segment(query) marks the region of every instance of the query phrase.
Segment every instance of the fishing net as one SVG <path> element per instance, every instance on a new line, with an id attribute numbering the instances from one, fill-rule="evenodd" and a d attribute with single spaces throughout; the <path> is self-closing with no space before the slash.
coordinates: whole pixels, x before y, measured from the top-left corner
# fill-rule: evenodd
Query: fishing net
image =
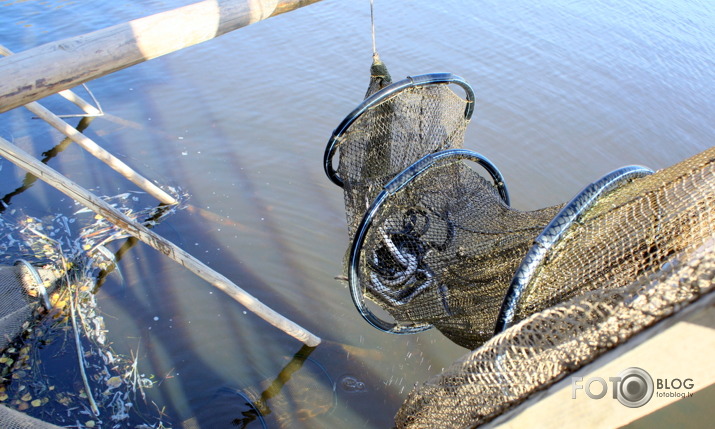
<path id="1" fill-rule="evenodd" d="M 128 236 L 103 218 L 83 208 L 68 216 L 59 214 L 36 217 L 5 205 L 0 211 L 0 343 L 0 428 L 34 427 L 41 428 L 67 427 L 162 427 L 162 421 L 148 405 L 144 392 L 155 383 L 138 369 L 138 356 L 125 357 L 113 351 L 95 294 L 106 278 L 113 272 L 122 280 L 115 255 L 104 245 Z M 127 215 L 146 225 L 153 225 L 178 208 L 172 206 L 163 206 L 138 210 L 133 207 L 148 198 L 136 192 L 103 198 Z"/>
<path id="2" fill-rule="evenodd" d="M 711 150 L 646 178 L 640 179 L 596 205 L 562 242 L 555 247 L 530 285 L 530 291 L 517 311 L 523 321 L 490 340 L 411 392 L 396 417 L 397 428 L 435 427 L 450 428 L 474 427 L 489 420 L 521 402 L 531 394 L 559 380 L 657 322 L 675 313 L 713 290 L 715 270 L 715 226 L 712 215 L 715 205 L 715 150 Z M 547 302 L 555 302 L 548 309 L 540 310 Z"/>
<path id="3" fill-rule="evenodd" d="M 38 277 L 44 282 L 54 283 L 54 274 L 42 269 L 42 273 L 35 271 L 34 267 L 20 263 L 15 266 L 0 266 L 0 330 L 3 334 L 0 338 L 0 350 L 5 350 L 13 339 L 27 329 L 36 309 L 41 305 L 41 297 L 40 286 L 37 281 Z M 49 428 L 58 427 L 33 418 L 13 409 L 0 405 L 0 420 L 2 427 L 10 429 L 31 427 L 42 428 Z M 8 359 L 5 357 L 0 359 L 3 366 L 7 367 Z M 0 392 L 0 399 L 6 396 L 4 385 Z"/>
<path id="4" fill-rule="evenodd" d="M 0 331 L 4 334 L 0 338 L 0 350 L 4 350 L 13 338 L 20 334 L 27 327 L 35 309 L 42 304 L 43 294 L 46 300 L 47 290 L 44 285 L 51 286 L 56 280 L 56 274 L 49 270 L 38 270 L 28 264 L 18 261 L 17 266 L 0 266 Z"/>
<path id="5" fill-rule="evenodd" d="M 456 343 L 474 351 L 439 375 L 414 389 L 395 418 L 397 427 L 472 427 L 486 421 L 591 360 L 711 290 L 715 256 L 713 212 L 715 205 L 715 148 L 656 173 L 638 165 L 621 168 L 591 183 L 566 204 L 533 211 L 511 209 L 502 174 L 483 155 L 461 148 L 472 97 L 458 97 L 450 88 L 462 79 L 431 75 L 406 83 L 389 84 L 368 97 L 335 131 L 326 150 L 325 160 L 339 153 L 339 168 L 325 161 L 327 176 L 343 187 L 351 245 L 346 261 L 347 277 L 355 306 L 369 324 L 388 333 L 413 333 L 434 326 Z"/>
<path id="6" fill-rule="evenodd" d="M 493 335 L 494 325 L 510 279 L 534 239 L 560 209 L 555 207 L 527 213 L 510 208 L 506 186 L 498 169 L 480 154 L 462 149 L 465 131 L 473 110 L 474 96 L 470 86 L 459 77 L 447 73 L 413 77 L 383 86 L 373 93 L 337 128 L 326 149 L 326 171 L 333 182 L 343 187 L 349 232 L 353 245 L 347 261 L 348 276 L 356 305 L 368 322 L 383 330 L 400 333 L 414 332 L 435 326 L 457 343 L 472 348 Z M 389 323 L 375 315 L 362 300 L 364 296 L 377 303 L 397 321 Z M 331 158 L 339 153 L 339 166 L 333 171 Z M 480 169 L 486 170 L 493 184 L 478 173 Z"/>

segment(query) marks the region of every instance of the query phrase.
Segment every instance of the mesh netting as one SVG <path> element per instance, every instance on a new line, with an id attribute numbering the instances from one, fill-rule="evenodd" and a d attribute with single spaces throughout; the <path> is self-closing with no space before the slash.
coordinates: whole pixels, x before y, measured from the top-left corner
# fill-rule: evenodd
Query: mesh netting
<path id="1" fill-rule="evenodd" d="M 24 214 L 22 209 L 0 210 L 0 428 L 55 428 L 59 426 L 86 427 L 159 427 L 163 424 L 146 400 L 145 391 L 153 385 L 153 381 L 139 372 L 138 357 L 125 357 L 113 351 L 95 295 L 104 279 L 113 272 L 121 279 L 116 257 L 105 245 L 126 235 L 123 231 L 85 209 L 78 210 L 70 217 L 58 213 L 38 218 Z M 137 210 L 137 204 L 144 196 L 128 193 L 105 199 L 127 215 L 146 224 L 155 223 L 178 208 L 164 206 Z"/>
<path id="2" fill-rule="evenodd" d="M 392 333 L 416 332 L 399 326 L 434 326 L 453 341 L 474 351 L 412 392 L 395 418 L 398 428 L 474 427 L 493 418 L 540 388 L 553 383 L 711 290 L 715 268 L 715 147 L 655 174 L 642 167 L 625 167 L 594 182 L 568 204 L 527 212 L 512 209 L 500 173 L 481 155 L 460 149 L 467 121 L 464 101 L 445 84 L 409 87 L 378 106 L 364 112 L 341 137 L 339 176 L 343 181 L 351 247 L 348 258 L 348 278 L 356 307 L 371 325 Z M 366 308 L 361 298 L 369 298 L 395 319 L 395 324 L 386 323 Z M 485 167 L 493 181 L 486 180 L 468 160 Z"/>
<path id="3" fill-rule="evenodd" d="M 6 266 L 0 265 L 0 334 L 0 351 L 4 350 L 12 339 L 21 333 L 33 316 L 33 311 L 41 302 L 41 293 L 34 274 L 39 275 L 40 280 L 49 287 L 57 280 L 55 274 L 49 270 L 38 270 L 34 273 L 31 272 L 34 268 L 19 264 L 15 266 Z"/>
<path id="4" fill-rule="evenodd" d="M 363 244 L 359 275 L 369 297 L 400 321 L 431 323 L 457 344 L 473 348 L 490 338 L 509 282 L 521 259 L 537 236 L 555 214 L 558 207 L 532 212 L 522 212 L 509 208 L 499 196 L 494 187 L 469 166 L 457 159 L 447 159 L 435 164 L 389 199 L 376 216 Z"/>
<path id="5" fill-rule="evenodd" d="M 472 348 L 492 336 L 498 312 L 510 280 L 521 259 L 539 233 L 557 213 L 559 206 L 531 212 L 522 212 L 508 207 L 498 189 L 457 157 L 441 159 L 389 198 L 377 214 L 361 248 L 359 281 L 366 295 L 404 325 L 415 322 L 432 324 L 458 344 Z M 408 87 L 361 114 L 340 138 L 338 175 L 342 179 L 350 237 L 354 238 L 366 211 L 387 183 L 424 156 L 461 148 L 469 119 L 470 100 L 451 90 L 456 85 L 434 84 Z"/>
<path id="6" fill-rule="evenodd" d="M 591 290 L 555 306 L 535 314 L 463 357 L 439 374 L 414 389 L 408 396 L 395 418 L 397 428 L 472 428 L 486 422 L 525 400 L 529 395 L 554 383 L 655 323 L 671 315 L 708 292 L 712 293 L 715 270 L 715 242 L 711 239 L 701 247 L 673 255 L 673 266 L 660 270 L 655 270 L 626 286 Z"/>
<path id="7" fill-rule="evenodd" d="M 31 268 L 20 264 L 15 266 L 0 266 L 0 334 L 0 351 L 4 350 L 10 344 L 11 340 L 20 334 L 28 325 L 33 318 L 35 309 L 40 305 L 40 294 L 35 276 L 30 272 Z M 53 429 L 57 426 L 38 420 L 0 404 L 0 421 L 3 428 L 11 429 L 30 428 Z M 54 274 L 47 270 L 37 270 L 42 281 L 51 284 L 56 280 Z"/>
<path id="8" fill-rule="evenodd" d="M 8 407 L 0 404 L 0 421 L 2 424 L 3 429 L 60 429 L 61 427 L 32 417 Z"/>
<path id="9" fill-rule="evenodd" d="M 344 182 L 345 202 L 351 237 L 358 223 L 371 202 L 387 182 L 411 164 L 427 154 L 450 148 L 461 147 L 468 119 L 464 117 L 468 102 L 443 84 L 428 87 L 410 88 L 361 115 L 345 133 L 339 145 L 339 164 L 337 171 Z M 415 118 L 421 118 L 419 125 L 415 128 Z"/>

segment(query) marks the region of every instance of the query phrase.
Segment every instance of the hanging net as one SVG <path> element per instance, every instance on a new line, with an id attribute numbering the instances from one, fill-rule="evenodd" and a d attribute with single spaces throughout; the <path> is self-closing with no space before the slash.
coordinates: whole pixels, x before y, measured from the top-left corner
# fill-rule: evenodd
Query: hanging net
<path id="1" fill-rule="evenodd" d="M 355 306 L 369 324 L 388 333 L 414 333 L 434 326 L 454 342 L 474 351 L 411 393 L 396 417 L 397 427 L 474 427 L 524 400 L 532 392 L 554 382 L 711 290 L 714 269 L 715 148 L 656 173 L 642 166 L 626 166 L 595 180 L 565 204 L 533 211 L 511 209 L 505 181 L 497 169 L 484 155 L 461 148 L 474 100 L 470 87 L 459 77 L 442 74 L 410 78 L 378 88 L 336 129 L 326 148 L 324 167 L 333 182 L 343 187 L 351 246 L 346 261 L 347 277 Z M 332 157 L 339 155 L 339 166 L 333 170 Z"/>

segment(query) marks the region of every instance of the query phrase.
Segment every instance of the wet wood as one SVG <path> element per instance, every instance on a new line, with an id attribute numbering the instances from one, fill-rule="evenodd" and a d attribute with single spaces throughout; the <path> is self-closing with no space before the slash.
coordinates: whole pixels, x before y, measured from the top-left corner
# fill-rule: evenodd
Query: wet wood
<path id="1" fill-rule="evenodd" d="M 83 99 L 75 93 L 70 90 L 65 90 L 58 92 L 58 96 L 59 95 L 81 108 L 85 112 L 86 116 L 100 116 L 104 113 L 101 110 L 89 103 Z M 13 52 L 4 46 L 0 44 L 0 55 L 4 56 L 8 56 L 13 54 Z"/>
<path id="2" fill-rule="evenodd" d="M 85 115 L 76 115 L 79 116 L 100 116 L 104 113 L 97 107 L 89 103 L 72 91 L 68 89 L 56 93 L 71 102 L 82 109 L 85 113 Z M 4 56 L 8 56 L 13 54 L 13 52 L 4 46 L 0 44 L 0 55 Z"/>
<path id="3" fill-rule="evenodd" d="M 30 102 L 25 107 L 83 148 L 143 190 L 151 195 L 162 203 L 171 205 L 177 203 L 176 199 L 164 191 L 156 185 L 135 171 L 130 167 L 100 146 L 95 142 L 55 115 L 37 102 Z"/>
<path id="4" fill-rule="evenodd" d="M 125 68 L 211 39 L 267 18 L 318 2 L 319 0 L 208 0 L 82 35 L 43 45 L 0 59 L 0 113 L 26 104 L 44 97 Z"/>
<path id="5" fill-rule="evenodd" d="M 141 241 L 149 245 L 230 296 L 267 322 L 310 347 L 314 347 L 320 344 L 321 339 L 270 308 L 229 280 L 168 240 L 158 235 L 139 223 L 129 218 L 98 197 L 4 139 L 0 138 L 0 155 L 17 166 L 35 175 L 39 178 L 108 220 L 115 225 Z"/>

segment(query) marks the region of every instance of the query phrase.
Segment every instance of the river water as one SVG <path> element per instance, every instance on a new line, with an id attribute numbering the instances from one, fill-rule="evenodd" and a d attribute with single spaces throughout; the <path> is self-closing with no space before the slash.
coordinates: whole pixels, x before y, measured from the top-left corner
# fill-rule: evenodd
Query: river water
<path id="1" fill-rule="evenodd" d="M 287 381 L 278 376 L 302 346 L 184 269 L 141 243 L 124 250 L 119 265 L 122 276 L 111 275 L 97 294 L 116 351 L 139 354 L 141 369 L 161 382 L 148 392 L 175 427 L 219 427 L 247 410 L 241 395 L 253 398 L 262 394 L 272 412 L 265 417 L 268 427 L 313 428 L 387 428 L 411 386 L 440 371 L 467 351 L 432 331 L 413 336 L 390 336 L 368 326 L 353 308 L 347 288 L 337 280 L 348 243 L 342 194 L 322 173 L 322 153 L 333 129 L 361 100 L 367 87 L 372 50 L 369 0 L 328 0 L 252 25 L 213 40 L 106 76 L 88 83 L 107 115 L 94 120 L 84 133 L 148 177 L 189 194 L 188 205 L 153 229 L 202 260 L 272 307 L 325 339 Z M 568 200 L 587 183 L 620 166 L 634 163 L 662 169 L 710 147 L 715 141 L 715 4 L 705 0 L 578 1 L 376 0 L 376 46 L 394 77 L 445 71 L 460 75 L 474 86 L 478 101 L 465 146 L 489 157 L 507 178 L 513 207 L 535 209 Z M 0 43 L 16 52 L 191 3 L 183 0 L 0 1 Z M 135 190 L 132 185 L 72 145 L 49 163 L 72 179 L 104 196 Z M 0 135 L 39 157 L 62 138 L 28 112 L 18 109 L 0 115 Z M 14 197 L 10 205 L 36 215 L 77 211 L 67 198 L 41 183 Z M 0 158 L 0 196 L 21 186 L 22 173 Z M 77 109 L 55 96 L 42 102 L 57 114 Z M 116 252 L 122 241 L 108 246 Z M 247 427 L 262 427 L 258 419 Z"/>

